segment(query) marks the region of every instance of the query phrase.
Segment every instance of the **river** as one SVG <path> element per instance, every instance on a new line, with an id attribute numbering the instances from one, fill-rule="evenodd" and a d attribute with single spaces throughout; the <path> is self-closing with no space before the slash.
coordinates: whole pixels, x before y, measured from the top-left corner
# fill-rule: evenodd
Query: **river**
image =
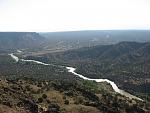
<path id="1" fill-rule="evenodd" d="M 107 79 L 94 79 L 88 78 L 82 75 L 75 72 L 76 68 L 72 67 L 69 67 L 58 65 L 57 66 L 62 68 L 66 68 L 68 71 L 69 72 L 85 80 L 87 80 L 99 82 L 105 82 L 109 83 L 112 87 L 114 91 L 131 99 L 135 99 L 137 100 L 144 101 L 138 97 L 135 96 L 125 91 L 118 88 L 118 87 L 114 82 Z M 57 65 L 51 64 L 49 64 L 34 60 L 30 60 L 20 59 L 16 56 L 12 53 L 8 55 L 10 55 L 17 63 L 19 60 L 21 61 L 28 62 L 32 62 L 43 65 L 48 66 L 55 66 Z"/>

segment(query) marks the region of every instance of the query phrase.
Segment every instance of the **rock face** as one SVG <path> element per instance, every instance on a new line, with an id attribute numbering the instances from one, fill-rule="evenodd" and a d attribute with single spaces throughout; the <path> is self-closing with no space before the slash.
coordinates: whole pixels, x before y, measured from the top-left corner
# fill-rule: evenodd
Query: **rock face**
<path id="1" fill-rule="evenodd" d="M 37 48 L 41 47 L 41 46 L 44 42 L 45 38 L 41 36 L 37 33 L 33 32 L 0 32 L 0 49 L 17 49 L 32 48 Z"/>

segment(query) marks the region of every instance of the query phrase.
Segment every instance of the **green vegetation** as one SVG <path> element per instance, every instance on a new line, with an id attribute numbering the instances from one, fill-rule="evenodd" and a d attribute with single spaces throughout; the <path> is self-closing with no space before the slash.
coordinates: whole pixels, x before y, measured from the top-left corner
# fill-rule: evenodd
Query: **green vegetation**
<path id="1" fill-rule="evenodd" d="M 99 92 L 100 90 L 98 86 L 98 83 L 97 83 L 93 81 L 91 81 L 85 80 L 83 83 L 83 84 L 85 88 L 86 89 L 87 89 L 94 92 Z"/>

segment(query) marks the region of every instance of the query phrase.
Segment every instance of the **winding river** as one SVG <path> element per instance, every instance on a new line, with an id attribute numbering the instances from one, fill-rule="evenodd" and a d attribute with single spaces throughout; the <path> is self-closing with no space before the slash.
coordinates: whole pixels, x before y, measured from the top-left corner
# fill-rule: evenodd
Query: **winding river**
<path id="1" fill-rule="evenodd" d="M 105 82 L 109 83 L 112 87 L 114 91 L 131 99 L 134 99 L 138 100 L 143 101 L 143 100 L 125 91 L 118 88 L 118 86 L 113 82 L 107 79 L 94 79 L 88 78 L 82 75 L 75 72 L 76 68 L 63 66 L 59 65 L 58 66 L 62 68 L 66 68 L 68 71 L 69 72 L 75 75 L 76 75 L 81 78 L 85 80 L 87 80 L 99 82 Z M 30 60 L 20 59 L 16 56 L 12 53 L 8 55 L 10 55 L 17 63 L 19 60 L 21 61 L 28 62 L 32 62 L 43 65 L 50 66 L 57 66 L 53 64 L 48 64 L 38 61 L 34 60 Z"/>

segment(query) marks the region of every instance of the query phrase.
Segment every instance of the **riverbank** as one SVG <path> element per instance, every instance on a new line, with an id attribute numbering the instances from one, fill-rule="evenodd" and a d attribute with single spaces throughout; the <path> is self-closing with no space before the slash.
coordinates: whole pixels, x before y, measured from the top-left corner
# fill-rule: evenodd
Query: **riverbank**
<path id="1" fill-rule="evenodd" d="M 143 100 L 133 95 L 128 93 L 129 92 L 125 92 L 124 90 L 119 89 L 115 83 L 107 79 L 94 79 L 88 78 L 82 75 L 75 72 L 76 68 L 70 67 L 60 66 L 58 67 L 66 68 L 68 71 L 69 72 L 85 80 L 89 80 L 99 82 L 105 82 L 109 83 L 112 87 L 114 91 L 131 99 L 135 99 L 138 100 L 143 101 Z M 26 62 L 32 62 L 43 65 L 50 65 L 55 66 L 52 64 L 48 64 L 38 61 L 34 60 L 30 60 L 20 59 L 12 53 L 8 55 L 10 55 L 17 63 L 19 60 Z"/>

